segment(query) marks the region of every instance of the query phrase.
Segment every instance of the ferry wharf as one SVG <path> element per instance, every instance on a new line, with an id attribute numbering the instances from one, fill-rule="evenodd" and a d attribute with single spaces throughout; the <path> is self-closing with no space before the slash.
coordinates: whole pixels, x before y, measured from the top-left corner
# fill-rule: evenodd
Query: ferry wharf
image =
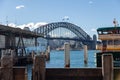
<path id="1" fill-rule="evenodd" d="M 32 80 L 120 80 L 120 68 L 118 67 L 113 67 L 113 56 L 109 54 L 106 54 L 102 55 L 102 67 L 92 68 L 70 68 L 69 57 L 69 51 L 66 51 L 65 62 L 65 68 L 46 68 L 46 59 L 44 54 L 38 55 L 33 56 L 32 61 L 33 59 L 32 77 L 31 75 Z M 15 64 L 18 60 L 17 56 L 19 56 L 17 52 L 18 52 L 18 49 L 21 49 L 22 53 L 21 55 L 24 56 L 21 58 L 24 58 L 25 52 L 26 54 L 25 48 L 24 41 L 23 43 L 23 38 L 35 38 L 35 43 L 37 46 L 37 38 L 40 37 L 44 37 L 40 34 L 37 34 L 33 32 L 28 31 L 19 29 L 20 28 L 13 28 L 6 26 L 0 25 L 0 35 L 4 35 L 5 37 L 5 42 L 0 44 L 5 44 L 0 46 L 1 58 L 0 75 L 0 80 L 28 80 L 27 69 L 25 66 L 16 66 Z M 17 43 L 15 43 L 15 37 L 18 37 L 18 39 Z M 21 42 L 21 46 L 20 44 Z"/>
<path id="2" fill-rule="evenodd" d="M 39 37 L 43 37 L 43 35 L 38 33 L 33 32 L 28 30 L 22 30 L 24 29 L 9 27 L 11 26 L 0 25 L 0 59 L 2 55 L 2 53 L 8 52 L 7 53 L 13 52 L 12 54 L 14 58 L 12 59 L 14 59 L 14 63 L 17 63 L 14 65 L 18 65 L 20 63 L 25 65 L 27 61 L 32 63 L 32 56 L 27 56 L 25 48 L 31 46 L 37 46 L 37 38 Z M 29 44 L 31 44 L 29 40 L 32 40 L 33 41 L 32 45 Z"/>
<path id="3" fill-rule="evenodd" d="M 102 64 L 103 66 L 102 67 L 92 68 L 72 68 L 68 67 L 62 68 L 46 68 L 45 65 L 46 64 L 45 55 L 39 55 L 35 56 L 33 60 L 33 64 L 31 80 L 119 80 L 120 78 L 120 68 L 113 67 L 112 56 L 113 55 L 103 55 L 102 58 L 103 58 L 102 60 Z M 5 56 L 1 58 L 0 76 L 0 79 L 3 80 L 28 80 L 27 76 L 27 71 L 26 67 L 17 66 L 13 66 L 13 60 L 11 56 L 9 54 L 9 56 L 7 55 L 3 55 Z"/>

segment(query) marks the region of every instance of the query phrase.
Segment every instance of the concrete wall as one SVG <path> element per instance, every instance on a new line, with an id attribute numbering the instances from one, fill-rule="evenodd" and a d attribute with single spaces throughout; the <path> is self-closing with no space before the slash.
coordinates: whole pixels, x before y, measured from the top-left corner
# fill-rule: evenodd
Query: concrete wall
<path id="1" fill-rule="evenodd" d="M 13 76 L 14 74 L 13 79 L 16 80 L 26 80 L 25 68 L 24 67 L 22 68 L 13 68 Z"/>
<path id="2" fill-rule="evenodd" d="M 100 68 L 50 68 L 46 69 L 46 80 L 102 80 L 103 79 L 102 76 L 102 69 Z"/>
<path id="3" fill-rule="evenodd" d="M 25 68 L 24 67 L 22 68 L 15 68 L 11 69 L 7 68 L 9 69 L 5 68 L 1 68 L 0 66 L 0 80 L 11 80 L 11 79 L 10 78 L 10 77 L 14 78 L 12 80 L 22 80 L 27 80 L 25 72 Z M 8 76 L 11 75 L 6 73 L 8 72 L 10 72 L 8 71 L 13 72 L 10 74 L 14 76 Z M 11 71 L 11 70 L 12 70 L 13 71 Z"/>
<path id="4" fill-rule="evenodd" d="M 47 68 L 46 71 L 46 80 L 103 80 L 102 72 L 102 68 Z M 120 80 L 120 68 L 114 68 L 114 75 L 113 73 L 114 77 L 113 80 Z"/>
<path id="5" fill-rule="evenodd" d="M 46 79 L 44 80 L 103 80 L 102 71 L 102 69 L 100 68 L 46 68 L 46 75 L 45 73 Z M 25 67 L 15 67 L 17 68 L 13 68 L 13 80 L 27 80 L 26 76 L 27 78 L 27 76 L 25 72 Z M 112 80 L 120 80 L 120 68 L 115 68 L 114 71 L 114 79 Z M 3 75 L 3 71 L 4 72 L 3 70 L 7 70 L 5 71 L 8 72 L 8 70 L 3 68 L 0 68 L 0 80 L 4 78 L 2 77 L 6 77 L 9 75 Z"/>

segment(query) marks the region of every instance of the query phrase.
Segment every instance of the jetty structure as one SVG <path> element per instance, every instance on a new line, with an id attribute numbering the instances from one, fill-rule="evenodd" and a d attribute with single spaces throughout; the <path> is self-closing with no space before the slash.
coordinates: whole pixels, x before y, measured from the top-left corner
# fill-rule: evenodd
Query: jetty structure
<path id="1" fill-rule="evenodd" d="M 66 44 L 65 57 L 65 68 L 46 68 L 46 61 L 45 56 L 44 54 L 38 55 L 33 56 L 33 65 L 31 77 L 31 80 L 119 80 L 120 78 L 120 69 L 118 66 L 117 68 L 113 66 L 113 55 L 109 54 L 105 54 L 101 55 L 102 59 L 101 58 L 102 64 L 102 66 L 101 67 L 91 68 L 70 68 L 70 54 L 69 44 Z M 33 32 L 24 30 L 17 28 L 12 28 L 7 26 L 1 25 L 0 26 L 0 37 L 1 43 L 0 47 L 1 57 L 0 76 L 0 80 L 28 80 L 27 68 L 25 66 L 17 65 L 17 66 L 15 65 L 16 61 L 20 64 L 26 61 L 23 59 L 25 56 L 25 49 L 24 38 L 34 38 L 34 42 L 36 46 L 37 44 L 37 38 L 39 37 L 43 37 L 42 34 L 38 34 Z M 17 59 L 22 59 L 23 61 L 19 60 Z M 18 52 L 20 52 L 20 55 L 19 54 Z M 17 57 L 19 58 L 16 59 L 16 57 Z M 20 48 L 20 51 L 19 50 Z M 49 53 L 49 50 L 48 51 Z"/>
<path id="2" fill-rule="evenodd" d="M 2 57 L 2 54 L 6 53 L 4 52 L 11 53 L 9 52 L 13 51 L 12 56 L 13 54 L 15 61 L 14 59 L 14 62 L 19 62 L 17 63 L 15 64 L 20 64 L 18 63 L 20 62 L 15 60 L 19 60 L 27 60 L 26 53 L 26 48 L 32 46 L 37 46 L 37 38 L 39 37 L 43 37 L 43 36 L 42 34 L 33 32 L 28 30 L 24 30 L 16 27 L 17 28 L 9 27 L 11 26 L 0 25 L 0 57 Z M 27 61 L 23 61 L 21 62 L 25 62 Z M 31 60 L 33 59 L 28 59 Z"/>

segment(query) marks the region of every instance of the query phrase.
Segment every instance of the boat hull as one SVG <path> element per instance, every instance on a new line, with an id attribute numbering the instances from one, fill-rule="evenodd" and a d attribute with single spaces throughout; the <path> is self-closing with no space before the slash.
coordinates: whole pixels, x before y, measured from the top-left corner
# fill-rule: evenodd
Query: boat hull
<path id="1" fill-rule="evenodd" d="M 112 54 L 113 56 L 113 61 L 114 67 L 120 67 L 120 52 L 98 52 L 100 53 L 96 53 L 96 62 L 97 66 L 96 64 L 97 67 L 102 67 L 102 54 Z"/>

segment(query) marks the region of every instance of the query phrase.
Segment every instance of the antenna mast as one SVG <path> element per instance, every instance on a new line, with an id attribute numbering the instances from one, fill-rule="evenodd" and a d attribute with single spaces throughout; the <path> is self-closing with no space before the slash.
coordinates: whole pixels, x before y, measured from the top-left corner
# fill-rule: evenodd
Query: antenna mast
<path id="1" fill-rule="evenodd" d="M 118 22 L 115 17 L 113 21 L 114 27 L 115 27 L 119 26 Z"/>

